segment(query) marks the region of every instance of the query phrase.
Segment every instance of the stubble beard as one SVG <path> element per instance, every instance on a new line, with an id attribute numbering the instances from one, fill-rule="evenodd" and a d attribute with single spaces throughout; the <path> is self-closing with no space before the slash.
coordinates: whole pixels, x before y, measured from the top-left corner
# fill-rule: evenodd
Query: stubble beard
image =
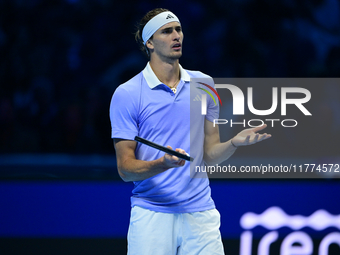
<path id="1" fill-rule="evenodd" d="M 172 62 L 179 60 L 182 55 L 182 51 L 178 52 L 172 52 L 167 56 L 164 57 Z"/>
<path id="2" fill-rule="evenodd" d="M 179 59 L 182 55 L 182 50 L 178 51 L 174 51 L 170 52 L 167 54 L 165 54 L 161 52 L 156 53 L 161 60 L 165 62 L 172 63 L 179 60 Z"/>

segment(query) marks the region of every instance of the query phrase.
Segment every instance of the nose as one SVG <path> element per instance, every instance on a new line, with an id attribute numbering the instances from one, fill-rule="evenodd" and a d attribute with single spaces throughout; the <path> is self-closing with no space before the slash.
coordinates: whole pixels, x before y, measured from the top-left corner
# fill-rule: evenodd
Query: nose
<path id="1" fill-rule="evenodd" d="M 174 36 L 173 40 L 179 41 L 180 39 L 180 33 L 175 30 L 174 31 Z"/>

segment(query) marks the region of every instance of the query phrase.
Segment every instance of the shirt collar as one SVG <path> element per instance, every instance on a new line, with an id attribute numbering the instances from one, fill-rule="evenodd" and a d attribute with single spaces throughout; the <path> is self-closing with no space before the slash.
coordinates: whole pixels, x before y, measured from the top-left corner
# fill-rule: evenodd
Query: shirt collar
<path id="1" fill-rule="evenodd" d="M 163 84 L 157 77 L 153 71 L 151 67 L 149 61 L 143 71 L 143 75 L 145 79 L 147 82 L 148 86 L 152 89 L 161 84 Z M 190 82 L 190 77 L 186 70 L 183 69 L 180 64 L 179 64 L 181 80 L 185 81 L 186 82 Z"/>

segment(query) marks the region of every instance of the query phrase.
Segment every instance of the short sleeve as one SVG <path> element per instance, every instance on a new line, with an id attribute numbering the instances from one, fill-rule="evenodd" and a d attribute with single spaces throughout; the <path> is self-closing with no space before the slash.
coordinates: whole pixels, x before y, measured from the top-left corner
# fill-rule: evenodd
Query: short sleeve
<path id="1" fill-rule="evenodd" d="M 138 103 L 136 99 L 130 95 L 130 93 L 123 87 L 121 86 L 117 88 L 112 97 L 110 105 L 110 110 L 111 132 L 111 138 L 117 138 L 130 140 L 134 140 L 134 138 L 138 133 L 138 106 L 137 108 Z"/>

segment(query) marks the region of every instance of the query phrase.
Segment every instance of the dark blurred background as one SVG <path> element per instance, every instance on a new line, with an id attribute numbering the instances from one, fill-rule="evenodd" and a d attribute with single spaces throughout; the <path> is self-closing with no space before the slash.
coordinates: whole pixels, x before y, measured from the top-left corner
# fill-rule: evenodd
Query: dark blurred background
<path id="1" fill-rule="evenodd" d="M 340 4 L 338 0 L 243 0 L 181 1 L 177 0 L 145 1 L 80 0 L 0 0 L 0 187 L 1 191 L 0 228 L 0 254 L 124 254 L 126 249 L 125 238 L 129 216 L 129 198 L 133 184 L 121 182 L 116 172 L 114 150 L 110 136 L 109 105 L 111 97 L 117 86 L 131 78 L 144 68 L 148 59 L 140 51 L 133 34 L 137 23 L 147 11 L 157 7 L 168 8 L 178 16 L 182 24 L 184 35 L 183 56 L 180 61 L 183 67 L 190 70 L 199 70 L 214 77 L 338 77 L 340 72 Z M 292 180 L 242 181 L 224 180 L 212 181 L 213 197 L 224 218 L 237 219 L 220 231 L 229 250 L 226 254 L 238 254 L 239 238 L 241 231 L 238 220 L 242 214 L 250 210 L 261 214 L 269 206 L 278 205 L 287 192 L 290 197 L 282 206 L 288 213 L 310 215 L 322 207 L 334 214 L 340 214 L 339 203 L 324 204 L 323 194 L 331 200 L 340 192 L 338 180 L 328 179 L 315 181 Z M 328 150 L 323 157 L 331 156 L 334 163 L 339 163 L 340 121 L 339 86 L 329 86 L 321 90 L 311 109 L 321 118 L 319 137 L 307 136 L 306 140 L 314 139 L 323 149 Z M 281 148 L 306 157 L 301 150 L 301 139 L 286 139 L 287 134 L 278 134 L 277 141 L 287 142 Z M 267 200 L 258 196 L 256 205 L 248 207 L 240 206 L 250 195 L 259 191 L 278 195 Z M 234 193 L 226 200 L 236 208 L 232 211 L 224 204 L 226 198 L 214 191 L 214 186 L 223 193 L 228 192 Z M 274 152 L 281 156 L 282 150 L 278 146 Z M 316 246 L 322 237 L 315 234 Z M 333 254 L 340 254 L 336 246 Z M 89 226 L 84 231 L 82 223 Z M 328 194 L 325 187 L 332 187 Z M 261 150 L 254 149 L 258 156 Z M 229 225 L 236 227 L 230 231 Z"/>
<path id="2" fill-rule="evenodd" d="M 47 153 L 65 152 L 70 153 L 113 153 L 108 115 L 109 101 L 116 87 L 142 70 L 146 64 L 147 58 L 143 56 L 134 40 L 135 25 L 148 10 L 161 6 L 174 11 L 182 22 L 184 33 L 184 54 L 180 62 L 186 69 L 199 70 L 214 77 L 338 77 L 340 68 L 340 35 L 339 0 L 304 0 L 294 1 L 290 0 L 268 1 L 263 0 L 195 1 L 131 1 L 93 0 L 35 0 L 29 1 L 19 0 L 7 1 L 1 0 L 0 8 L 0 151 L 4 153 L 16 153 L 20 152 Z"/>

